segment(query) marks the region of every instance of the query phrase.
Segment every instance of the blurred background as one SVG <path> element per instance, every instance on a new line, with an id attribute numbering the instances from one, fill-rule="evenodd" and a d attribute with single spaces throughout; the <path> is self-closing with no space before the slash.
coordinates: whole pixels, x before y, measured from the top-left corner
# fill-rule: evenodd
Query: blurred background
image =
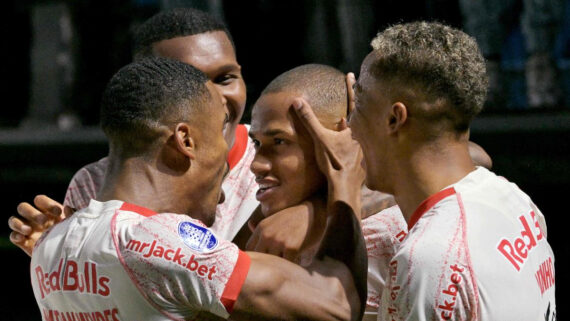
<path id="1" fill-rule="evenodd" d="M 0 109 L 0 199 L 6 223 L 20 201 L 31 201 L 36 194 L 45 194 L 62 201 L 71 176 L 82 166 L 107 155 L 106 139 L 97 126 L 100 98 L 105 84 L 116 71 L 131 60 L 132 29 L 159 10 L 182 6 L 195 7 L 211 13 L 225 21 L 233 37 L 248 92 L 248 100 L 243 122 L 249 123 L 249 111 L 264 86 L 277 75 L 295 66 L 312 62 L 332 65 L 345 72 L 353 71 L 358 76 L 361 61 L 370 50 L 369 42 L 377 32 L 394 23 L 418 20 L 436 20 L 464 30 L 477 39 L 487 60 L 490 80 L 489 96 L 485 109 L 472 126 L 471 140 L 479 144 L 491 155 L 495 172 L 509 179 L 527 192 L 546 216 L 549 240 L 555 252 L 558 320 L 570 319 L 570 310 L 564 306 L 565 294 L 561 291 L 570 285 L 564 271 L 570 268 L 565 238 L 564 200 L 570 190 L 570 0 L 428 0 L 420 1 L 392 0 L 377 1 L 353 0 L 230 1 L 216 0 L 141 0 L 3 1 L 4 16 L 1 22 L 3 84 L 0 88 L 4 103 Z M 41 320 L 30 285 L 28 257 L 8 241 L 9 229 L 5 222 L 0 234 L 0 252 L 6 260 L 2 265 L 9 293 L 1 300 L 3 320 Z"/>

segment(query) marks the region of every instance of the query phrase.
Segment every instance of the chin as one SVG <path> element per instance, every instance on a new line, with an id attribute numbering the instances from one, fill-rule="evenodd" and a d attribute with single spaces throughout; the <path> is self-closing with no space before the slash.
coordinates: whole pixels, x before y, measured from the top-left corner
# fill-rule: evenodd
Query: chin
<path id="1" fill-rule="evenodd" d="M 261 207 L 261 211 L 264 217 L 268 217 L 290 206 L 275 204 L 263 204 L 262 202 Z"/>
<path id="2" fill-rule="evenodd" d="M 207 219 L 202 222 L 203 223 L 208 227 L 210 227 L 214 224 L 215 220 L 215 215 L 210 216 L 206 218 Z"/>

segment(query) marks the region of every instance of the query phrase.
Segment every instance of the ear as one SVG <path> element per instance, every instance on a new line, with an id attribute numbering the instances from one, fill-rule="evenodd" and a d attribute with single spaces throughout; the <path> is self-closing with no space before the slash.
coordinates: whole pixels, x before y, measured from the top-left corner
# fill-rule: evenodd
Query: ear
<path id="1" fill-rule="evenodd" d="M 408 113 L 407 108 L 405 104 L 401 102 L 395 102 L 391 107 L 390 112 L 388 116 L 388 127 L 391 134 L 396 133 L 406 122 L 408 118 Z"/>
<path id="2" fill-rule="evenodd" d="M 194 140 L 191 134 L 191 129 L 188 124 L 184 123 L 178 123 L 175 128 L 174 137 L 177 149 L 184 155 L 188 157 L 189 159 L 194 160 L 195 158 L 195 148 L 196 148 Z"/>

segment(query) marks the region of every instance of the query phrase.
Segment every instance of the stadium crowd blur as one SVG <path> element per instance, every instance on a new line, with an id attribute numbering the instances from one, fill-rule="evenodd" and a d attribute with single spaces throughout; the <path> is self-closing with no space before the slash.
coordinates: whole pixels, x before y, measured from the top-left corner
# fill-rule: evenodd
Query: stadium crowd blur
<path id="1" fill-rule="evenodd" d="M 276 75 L 295 66 L 310 62 L 329 64 L 342 70 L 358 72 L 361 60 L 370 50 L 369 42 L 376 32 L 393 23 L 422 19 L 439 21 L 461 28 L 476 37 L 488 62 L 490 85 L 486 113 L 518 113 L 528 111 L 564 110 L 568 107 L 570 42 L 567 0 L 508 0 L 480 1 L 458 0 L 389 1 L 353 0 L 237 1 L 209 0 L 109 0 L 99 1 L 76 0 L 72 1 L 6 1 L 8 8 L 2 31 L 11 50 L 3 50 L 5 68 L 12 77 L 2 88 L 4 98 L 12 103 L 1 110 L 0 127 L 23 128 L 34 126 L 54 126 L 61 130 L 97 125 L 99 100 L 104 84 L 117 69 L 130 61 L 131 32 L 136 25 L 159 10 L 179 6 L 187 6 L 203 9 L 225 20 L 234 38 L 246 82 L 250 105 L 263 86 Z M 250 114 L 246 112 L 244 118 L 246 123 Z"/>

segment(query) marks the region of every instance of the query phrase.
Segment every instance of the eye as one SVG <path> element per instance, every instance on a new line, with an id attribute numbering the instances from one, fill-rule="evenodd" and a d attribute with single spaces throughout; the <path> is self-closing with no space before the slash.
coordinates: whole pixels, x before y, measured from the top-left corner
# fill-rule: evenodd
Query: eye
<path id="1" fill-rule="evenodd" d="M 283 139 L 278 138 L 274 138 L 274 144 L 277 145 L 281 145 L 285 144 L 285 140 Z"/>
<path id="2" fill-rule="evenodd" d="M 233 74 L 225 74 L 220 76 L 219 76 L 214 79 L 214 83 L 222 85 L 227 85 L 231 84 L 234 80 L 238 78 L 238 76 Z"/>
<path id="3" fill-rule="evenodd" d="M 261 144 L 259 140 L 252 138 L 252 141 L 255 148 L 257 149 Z"/>

